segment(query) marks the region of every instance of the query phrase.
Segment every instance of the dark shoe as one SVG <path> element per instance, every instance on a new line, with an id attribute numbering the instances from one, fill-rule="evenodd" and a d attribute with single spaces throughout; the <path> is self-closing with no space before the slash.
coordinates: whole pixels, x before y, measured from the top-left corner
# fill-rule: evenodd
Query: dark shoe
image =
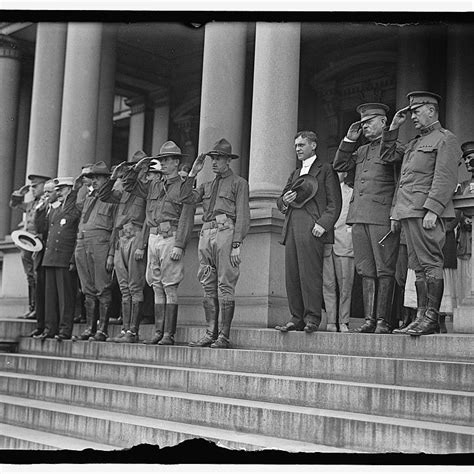
<path id="1" fill-rule="evenodd" d="M 212 348 L 229 348 L 231 347 L 230 342 L 230 340 L 221 333 L 220 333 L 216 341 L 209 346 Z"/>
<path id="2" fill-rule="evenodd" d="M 389 324 L 383 319 L 378 319 L 377 322 L 376 328 L 374 332 L 376 334 L 390 334 L 392 331 Z"/>
<path id="3" fill-rule="evenodd" d="M 106 341 L 107 342 L 113 342 L 118 343 L 123 342 L 123 338 L 124 338 L 127 332 L 128 331 L 122 330 L 118 336 L 114 337 L 108 337 Z"/>
<path id="4" fill-rule="evenodd" d="M 44 331 L 38 338 L 39 340 L 44 341 L 46 339 L 50 338 L 54 338 L 54 335 L 52 334 L 48 331 Z"/>
<path id="5" fill-rule="evenodd" d="M 393 334 L 404 334 L 409 326 L 413 320 L 413 309 L 408 307 L 403 307 L 403 321 L 402 325 L 392 331 Z"/>
<path id="6" fill-rule="evenodd" d="M 174 337 L 173 335 L 166 332 L 165 332 L 162 338 L 158 343 L 158 345 L 174 345 Z"/>
<path id="7" fill-rule="evenodd" d="M 124 337 L 118 342 L 123 343 L 134 343 L 138 342 L 138 335 L 133 333 L 129 331 L 127 331 Z"/>
<path id="8" fill-rule="evenodd" d="M 376 327 L 375 310 L 375 300 L 376 282 L 375 278 L 362 277 L 363 301 L 364 310 L 365 322 L 362 326 L 353 330 L 352 332 L 357 333 L 373 333 Z"/>
<path id="9" fill-rule="evenodd" d="M 374 333 L 374 332 L 376 328 L 376 323 L 375 319 L 368 319 L 370 320 L 366 320 L 364 324 L 358 328 L 355 329 L 351 332 L 358 333 Z"/>
<path id="10" fill-rule="evenodd" d="M 66 340 L 72 339 L 70 337 L 64 334 L 59 334 L 55 336 L 55 339 L 59 342 Z"/>
<path id="11" fill-rule="evenodd" d="M 425 313 L 423 318 L 419 324 L 415 328 L 407 330 L 407 334 L 413 336 L 417 336 L 435 334 L 439 333 L 440 331 L 438 320 L 439 315 L 438 311 L 433 308 L 428 308 Z"/>
<path id="12" fill-rule="evenodd" d="M 105 342 L 108 336 L 106 333 L 100 330 L 97 330 L 96 334 L 93 336 L 89 337 L 89 341 L 104 342 Z"/>
<path id="13" fill-rule="evenodd" d="M 158 344 L 158 343 L 163 337 L 163 333 L 161 332 L 157 332 L 153 338 L 154 339 L 149 340 L 145 340 L 144 343 L 145 344 L 149 345 L 154 344 Z"/>
<path id="14" fill-rule="evenodd" d="M 43 331 L 43 330 L 36 328 L 38 329 L 36 329 L 29 334 L 29 337 L 33 337 L 34 338 L 41 335 Z"/>
<path id="15" fill-rule="evenodd" d="M 296 324 L 290 321 L 283 326 L 278 326 L 280 325 L 275 326 L 275 330 L 276 329 L 282 332 L 297 331 L 301 331 L 305 328 L 294 325 Z"/>
<path id="16" fill-rule="evenodd" d="M 207 331 L 206 332 L 206 333 L 202 338 L 197 341 L 193 341 L 188 344 L 191 347 L 209 347 L 214 343 L 216 339 L 214 339 L 212 334 Z"/>
<path id="17" fill-rule="evenodd" d="M 77 339 L 85 341 L 85 340 L 89 340 L 89 338 L 94 336 L 95 332 L 93 332 L 91 328 L 88 328 L 84 331 L 83 331 Z"/>
<path id="18" fill-rule="evenodd" d="M 319 325 L 312 323 L 307 323 L 305 327 L 304 326 L 304 331 L 308 334 L 312 333 L 317 331 L 319 327 Z"/>

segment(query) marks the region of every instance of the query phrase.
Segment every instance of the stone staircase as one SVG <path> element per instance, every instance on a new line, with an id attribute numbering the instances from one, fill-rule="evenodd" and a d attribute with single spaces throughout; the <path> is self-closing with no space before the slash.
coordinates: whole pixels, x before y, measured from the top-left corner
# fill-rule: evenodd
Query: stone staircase
<path id="1" fill-rule="evenodd" d="M 472 351 L 474 336 L 451 334 L 413 338 L 408 336 L 325 333 L 280 333 L 276 330 L 235 328 L 232 333 L 233 349 L 190 348 L 183 344 L 203 333 L 200 327 L 179 327 L 176 337 L 178 345 L 166 346 L 47 340 L 43 342 L 18 335 L 29 333 L 34 323 L 9 319 L 0 321 L 1 342 L 17 342 L 17 352 L 0 353 L 0 448 L 19 449 L 83 449 L 88 447 L 100 450 L 122 449 L 143 443 L 169 447 L 187 439 L 204 438 L 225 447 L 252 450 L 270 448 L 293 452 L 383 452 L 468 453 L 473 451 L 474 434 L 472 413 L 474 394 Z M 154 327 L 144 324 L 139 332 L 142 339 L 151 336 Z M 115 325 L 110 333 L 116 334 L 121 328 Z M 84 328 L 77 326 L 74 331 L 78 333 Z"/>

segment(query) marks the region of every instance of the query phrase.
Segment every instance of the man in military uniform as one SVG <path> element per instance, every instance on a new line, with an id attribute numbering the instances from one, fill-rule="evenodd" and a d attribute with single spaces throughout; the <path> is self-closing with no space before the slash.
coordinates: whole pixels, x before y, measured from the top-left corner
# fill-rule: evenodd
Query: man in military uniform
<path id="1" fill-rule="evenodd" d="M 291 318 L 285 325 L 275 327 L 282 332 L 302 330 L 309 334 L 318 330 L 321 320 L 323 282 L 322 278 L 323 268 L 324 245 L 334 243 L 334 226 L 340 214 L 342 205 L 341 191 L 337 174 L 329 163 L 325 163 L 316 155 L 317 141 L 317 133 L 310 131 L 301 131 L 296 134 L 294 143 L 297 159 L 302 163 L 290 175 L 277 203 L 278 208 L 285 216 L 282 232 L 282 242 L 285 246 L 285 272 L 286 288 Z"/>
<path id="2" fill-rule="evenodd" d="M 183 202 L 203 203 L 203 225 L 201 230 L 198 249 L 199 263 L 198 277 L 204 291 L 203 304 L 207 326 L 205 335 L 199 340 L 188 344 L 192 346 L 223 348 L 230 347 L 230 331 L 235 309 L 235 288 L 240 274 L 241 252 L 241 245 L 248 232 L 250 224 L 249 189 L 247 181 L 233 172 L 230 167 L 231 160 L 239 157 L 232 153 L 231 144 L 223 137 L 215 143 L 212 150 L 198 156 L 182 186 L 180 198 Z M 194 190 L 195 177 L 203 169 L 205 156 L 210 156 L 212 161 L 212 169 L 216 176 L 214 180 L 202 184 Z M 222 322 L 219 332 L 218 323 L 219 307 L 222 315 Z"/>
<path id="3" fill-rule="evenodd" d="M 28 179 L 32 184 L 23 186 L 12 193 L 9 205 L 13 208 L 22 210 L 25 214 L 24 225 L 24 230 L 36 235 L 35 218 L 35 212 L 37 207 L 42 204 L 40 203 L 44 190 L 44 185 L 46 181 L 50 180 L 50 177 L 36 174 L 29 174 Z M 36 319 L 35 307 L 36 295 L 36 280 L 34 268 L 33 252 L 22 250 L 21 255 L 22 264 L 27 278 L 28 290 L 29 307 L 23 318 L 28 319 Z M 25 202 L 24 198 L 30 189 L 34 200 Z"/>
<path id="4" fill-rule="evenodd" d="M 354 188 L 346 223 L 352 225 L 352 236 L 356 269 L 362 280 L 365 323 L 353 332 L 389 334 L 395 325 L 391 320 L 391 310 L 394 288 L 394 279 L 399 243 L 399 232 L 391 232 L 390 214 L 397 180 L 395 165 L 384 163 L 380 157 L 380 147 L 382 132 L 386 126 L 388 106 L 380 103 L 368 103 L 357 106 L 357 110 L 362 120 L 351 124 L 336 153 L 333 166 L 336 171 L 346 171 L 355 170 Z M 370 143 L 357 147 L 357 141 L 362 133 Z"/>
<path id="5" fill-rule="evenodd" d="M 156 158 L 159 162 L 150 158 L 144 158 L 125 174 L 123 178 L 124 189 L 134 195 L 146 200 L 146 228 L 143 235 L 148 241 L 146 276 L 146 281 L 154 290 L 155 335 L 152 339 L 144 342 L 150 344 L 173 345 L 178 315 L 178 287 L 184 277 L 184 252 L 193 228 L 194 206 L 181 204 L 178 199 L 182 180 L 178 173 L 180 162 L 183 156 L 179 147 L 173 141 L 167 141 L 162 146 Z M 151 179 L 144 181 L 145 175 L 155 174 Z"/>
<path id="6" fill-rule="evenodd" d="M 132 343 L 138 341 L 139 316 L 141 305 L 144 299 L 143 291 L 145 283 L 145 266 L 144 251 L 145 245 L 142 234 L 145 217 L 145 209 L 146 203 L 145 199 L 124 190 L 121 178 L 127 166 L 132 166 L 147 156 L 141 149 L 135 153 L 130 161 L 122 163 L 115 168 L 109 180 L 100 188 L 98 196 L 101 201 L 117 204 L 117 208 L 114 226 L 116 240 L 115 247 L 114 266 L 122 298 L 122 329 L 119 336 L 106 340 L 113 342 L 125 342 Z"/>
<path id="7" fill-rule="evenodd" d="M 445 227 L 442 219 L 455 217 L 452 198 L 457 185 L 458 165 L 460 150 L 457 139 L 453 133 L 441 127 L 438 117 L 440 96 L 431 92 L 415 91 L 408 94 L 409 106 L 398 111 L 395 115 L 388 131 L 384 131 L 382 138 L 381 153 L 383 161 L 389 163 L 402 161 L 401 173 L 396 196 L 394 215 L 400 221 L 406 238 L 409 262 L 409 267 L 414 269 L 416 277 L 417 305 L 417 317 L 407 328 L 406 333 L 415 336 L 439 332 L 439 309 L 444 290 L 443 269 L 443 247 L 445 240 Z M 408 113 L 420 134 L 403 147 L 397 146 L 398 129 L 406 120 Z"/>
<path id="8" fill-rule="evenodd" d="M 108 337 L 107 333 L 109 318 L 108 310 L 111 303 L 111 290 L 114 255 L 114 237 L 112 232 L 115 218 L 116 204 L 104 203 L 98 199 L 98 190 L 106 183 L 110 173 L 105 163 L 101 161 L 93 165 L 87 175 L 92 179 L 93 192 L 85 198 L 82 207 L 82 214 L 79 223 L 75 253 L 75 263 L 80 280 L 82 291 L 85 296 L 86 319 L 87 329 L 80 335 L 80 339 L 85 340 L 105 341 Z M 96 328 L 95 308 L 97 303 L 99 308 L 99 329 Z M 82 185 L 82 174 L 76 180 L 75 189 L 79 189 Z M 76 204 L 81 207 L 80 202 Z"/>

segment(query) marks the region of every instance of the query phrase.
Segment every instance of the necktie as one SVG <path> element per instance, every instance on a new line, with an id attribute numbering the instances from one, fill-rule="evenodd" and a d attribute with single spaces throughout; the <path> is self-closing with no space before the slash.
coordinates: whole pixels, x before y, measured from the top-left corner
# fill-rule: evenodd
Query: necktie
<path id="1" fill-rule="evenodd" d="M 86 211 L 84 215 L 83 222 L 84 224 L 87 223 L 87 222 L 94 207 L 98 199 L 97 194 L 94 194 Z"/>
<path id="2" fill-rule="evenodd" d="M 208 218 L 210 219 L 214 211 L 215 204 L 217 196 L 219 185 L 222 178 L 222 177 L 219 173 L 214 180 L 212 184 L 211 196 L 210 199 L 209 206 L 207 214 Z"/>

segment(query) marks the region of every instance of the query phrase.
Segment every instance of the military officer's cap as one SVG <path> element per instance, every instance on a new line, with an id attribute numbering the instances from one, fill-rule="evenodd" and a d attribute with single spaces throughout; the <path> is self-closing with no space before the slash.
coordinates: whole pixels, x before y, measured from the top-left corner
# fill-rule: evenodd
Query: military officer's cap
<path id="1" fill-rule="evenodd" d="M 441 96 L 437 94 L 431 92 L 425 91 L 413 91 L 409 93 L 408 92 L 407 97 L 409 101 L 409 110 L 413 110 L 422 106 L 422 105 L 429 104 L 438 105 L 441 100 Z"/>
<path id="2" fill-rule="evenodd" d="M 51 177 L 43 175 L 37 174 L 32 174 L 28 175 L 28 180 L 30 180 L 32 185 L 43 183 L 51 179 Z"/>
<path id="3" fill-rule="evenodd" d="M 72 177 L 58 177 L 53 180 L 56 188 L 58 188 L 64 186 L 71 186 L 71 188 L 74 184 L 74 178 Z"/>
<path id="4" fill-rule="evenodd" d="M 236 154 L 232 154 L 232 147 L 230 143 L 225 138 L 221 138 L 214 144 L 212 150 L 208 151 L 205 155 L 214 156 L 220 156 L 229 157 L 232 159 L 236 159 L 240 157 Z"/>
<path id="5" fill-rule="evenodd" d="M 356 110 L 361 116 L 360 124 L 377 116 L 385 116 L 389 109 L 387 105 L 380 103 L 365 103 L 358 106 Z"/>
<path id="6" fill-rule="evenodd" d="M 175 142 L 171 141 L 166 141 L 161 147 L 159 153 L 153 157 L 159 160 L 167 157 L 180 158 L 187 155 L 182 154 L 181 149 L 177 146 Z"/>
<path id="7" fill-rule="evenodd" d="M 104 161 L 100 161 L 91 166 L 90 171 L 86 173 L 83 171 L 82 175 L 89 177 L 96 175 L 108 176 L 111 174 L 105 162 Z"/>
<path id="8" fill-rule="evenodd" d="M 461 148 L 463 152 L 463 158 L 474 152 L 474 141 L 466 141 L 468 142 L 464 142 L 461 146 Z"/>

